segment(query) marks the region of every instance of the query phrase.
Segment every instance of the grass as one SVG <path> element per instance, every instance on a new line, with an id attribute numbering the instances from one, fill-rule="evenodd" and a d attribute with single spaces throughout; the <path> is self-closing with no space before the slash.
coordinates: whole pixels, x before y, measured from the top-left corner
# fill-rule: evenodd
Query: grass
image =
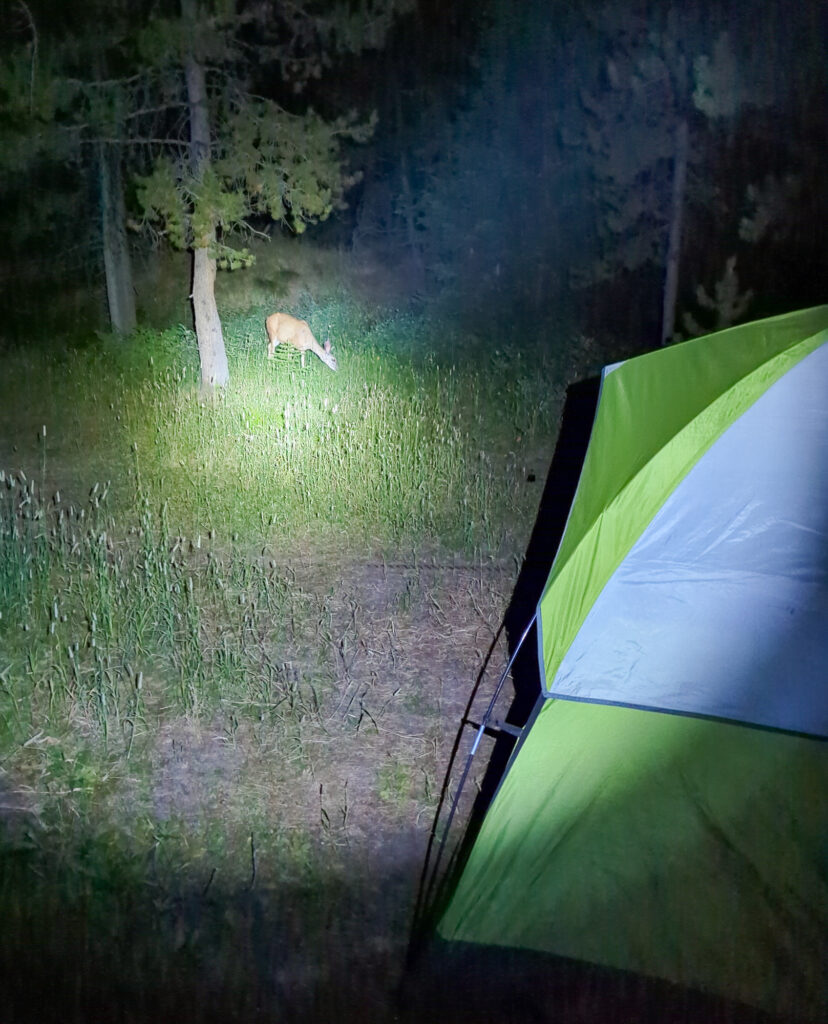
<path id="1" fill-rule="evenodd" d="M 321 336 L 330 320 L 334 349 L 340 353 L 340 371 L 334 375 L 311 355 L 303 371 L 297 352 L 279 349 L 272 363 L 262 358 L 261 316 L 235 319 L 227 328 L 233 386 L 214 403 L 194 402 L 195 367 L 174 365 L 161 368 L 124 394 L 118 410 L 135 451 L 135 469 L 154 506 L 165 500 L 172 520 L 187 534 L 211 529 L 269 540 L 300 537 L 395 546 L 438 542 L 450 550 L 496 550 L 526 530 L 534 511 L 529 504 L 514 505 L 515 489 L 523 483 L 521 456 L 540 441 L 548 445 L 559 410 L 561 391 L 542 386 L 552 375 L 551 360 L 522 352 L 494 353 L 482 363 L 459 364 L 416 354 L 436 345 L 428 326 L 403 319 L 357 323 L 358 331 L 338 323 L 330 311 L 310 312 L 308 318 Z M 192 350 L 195 342 L 184 331 L 183 344 Z"/>
<path id="2" fill-rule="evenodd" d="M 99 342 L 73 352 L 8 352 L 0 397 L 4 469 L 0 477 L 0 911 L 5 922 L 0 947 L 2 976 L 47 983 L 40 1008 L 11 981 L 0 1001 L 7 1019 L 83 1020 L 99 1014 L 137 1021 L 185 1012 L 187 1020 L 281 1019 L 282 1013 L 341 1020 L 350 1008 L 382 1020 L 400 968 L 413 892 L 450 747 L 471 686 L 502 614 L 541 494 L 528 469 L 543 475 L 551 455 L 563 391 L 563 355 L 488 345 L 425 319 L 365 309 L 342 300 L 299 308 L 319 336 L 329 331 L 341 368 L 335 375 L 310 355 L 304 370 L 293 351 L 265 360 L 264 309 L 231 315 L 224 324 L 233 386 L 210 404 L 197 399 L 194 337 L 186 328 L 140 334 L 127 346 Z"/>
<path id="3" fill-rule="evenodd" d="M 211 531 L 269 542 L 300 537 L 395 547 L 437 543 L 449 550 L 493 551 L 505 545 L 519 546 L 535 515 L 532 501 L 514 500 L 528 467 L 543 472 L 562 403 L 561 358 L 515 346 L 491 351 L 408 315 L 382 318 L 336 305 L 323 309 L 301 308 L 319 335 L 329 330 L 342 367 L 335 375 L 309 354 L 303 371 L 297 352 L 280 350 L 270 363 L 264 357 L 263 311 L 228 318 L 225 330 L 233 386 L 213 403 L 195 401 L 197 371 L 194 336 L 186 328 L 138 336 L 127 351 L 102 344 L 57 360 L 36 351 L 8 356 L 6 433 L 23 449 L 43 424 L 49 464 L 76 467 L 78 478 L 112 480 L 118 507 L 129 507 L 145 496 L 155 509 L 165 502 L 171 524 L 186 535 Z M 30 414 L 21 425 L 19 389 L 25 389 Z M 73 480 L 75 495 L 82 493 L 81 479 Z"/>

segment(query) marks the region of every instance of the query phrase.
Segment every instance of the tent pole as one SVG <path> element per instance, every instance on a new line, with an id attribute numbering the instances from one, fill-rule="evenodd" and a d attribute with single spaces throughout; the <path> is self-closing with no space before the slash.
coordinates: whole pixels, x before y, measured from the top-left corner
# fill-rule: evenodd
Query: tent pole
<path id="1" fill-rule="evenodd" d="M 496 702 L 511 670 L 513 664 L 538 616 L 537 608 L 522 633 L 509 660 L 500 677 L 482 720 L 478 726 L 476 735 L 469 753 L 452 802 L 445 828 L 441 837 L 433 870 L 424 901 L 427 902 L 437 876 L 438 870 L 459 802 L 475 755 L 482 737 L 487 728 Z M 464 718 L 463 725 L 472 724 L 468 718 Z"/>

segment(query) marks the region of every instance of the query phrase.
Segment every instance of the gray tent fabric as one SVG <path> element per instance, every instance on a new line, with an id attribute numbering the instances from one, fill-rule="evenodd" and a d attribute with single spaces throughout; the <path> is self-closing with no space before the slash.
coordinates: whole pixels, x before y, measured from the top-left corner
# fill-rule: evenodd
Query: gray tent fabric
<path id="1" fill-rule="evenodd" d="M 709 715 L 817 735 L 828 735 L 828 685 L 815 686 L 813 680 L 828 676 L 828 345 L 822 345 L 778 381 L 726 431 L 674 491 L 605 586 L 563 660 L 551 692 L 553 696 Z"/>

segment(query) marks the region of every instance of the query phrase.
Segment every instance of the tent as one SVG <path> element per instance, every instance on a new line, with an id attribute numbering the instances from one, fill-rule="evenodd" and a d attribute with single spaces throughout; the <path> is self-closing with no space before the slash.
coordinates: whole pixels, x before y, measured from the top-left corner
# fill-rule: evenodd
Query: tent
<path id="1" fill-rule="evenodd" d="M 828 949 L 828 496 L 828 312 L 828 306 L 750 323 L 606 367 L 584 464 L 557 554 L 536 611 L 542 694 L 516 746 L 437 926 L 442 939 L 545 953 L 661 979 L 793 1019 L 828 1019 L 824 988 Z"/>

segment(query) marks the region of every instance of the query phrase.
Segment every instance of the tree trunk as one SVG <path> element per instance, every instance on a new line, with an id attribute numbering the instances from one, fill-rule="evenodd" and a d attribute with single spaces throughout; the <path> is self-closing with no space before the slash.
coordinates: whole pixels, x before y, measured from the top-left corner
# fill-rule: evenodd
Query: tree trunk
<path id="1" fill-rule="evenodd" d="M 98 146 L 99 180 L 101 205 L 103 252 L 107 295 L 111 327 L 117 334 L 130 334 L 136 328 L 136 314 L 130 254 L 126 234 L 126 215 L 121 175 L 120 154 L 115 146 L 101 142 Z"/>
<path id="2" fill-rule="evenodd" d="M 229 371 L 221 324 L 215 300 L 214 287 L 216 271 L 216 262 L 207 247 L 193 248 L 192 279 L 192 291 L 191 296 L 201 369 L 201 390 L 210 393 L 214 387 L 225 387 L 229 381 Z"/>
<path id="3" fill-rule="evenodd" d="M 403 121 L 400 91 L 397 89 L 396 102 L 397 138 L 400 149 L 400 179 L 403 215 L 406 235 L 406 241 L 412 277 L 411 284 L 414 291 L 422 289 L 425 281 L 425 270 L 421 250 L 417 236 L 414 199 L 405 147 L 406 141 L 403 137 Z"/>
<path id="4" fill-rule="evenodd" d="M 684 206 L 688 155 L 688 123 L 686 119 L 682 119 L 676 130 L 672 199 L 663 303 L 661 345 L 666 345 L 674 334 L 678 283 L 679 263 Z"/>
<path id="5" fill-rule="evenodd" d="M 215 241 L 215 228 L 211 227 L 204 237 L 196 237 L 193 242 L 192 287 L 191 297 L 200 359 L 202 392 L 211 392 L 215 386 L 224 387 L 229 381 L 229 373 L 221 323 L 216 305 L 214 288 L 216 271 L 216 262 L 212 252 Z M 191 52 L 185 59 L 185 70 L 190 120 L 191 170 L 196 181 L 202 180 L 210 159 L 210 132 L 204 67 Z M 182 13 L 191 24 L 196 25 L 196 5 L 194 0 L 182 0 Z"/>

